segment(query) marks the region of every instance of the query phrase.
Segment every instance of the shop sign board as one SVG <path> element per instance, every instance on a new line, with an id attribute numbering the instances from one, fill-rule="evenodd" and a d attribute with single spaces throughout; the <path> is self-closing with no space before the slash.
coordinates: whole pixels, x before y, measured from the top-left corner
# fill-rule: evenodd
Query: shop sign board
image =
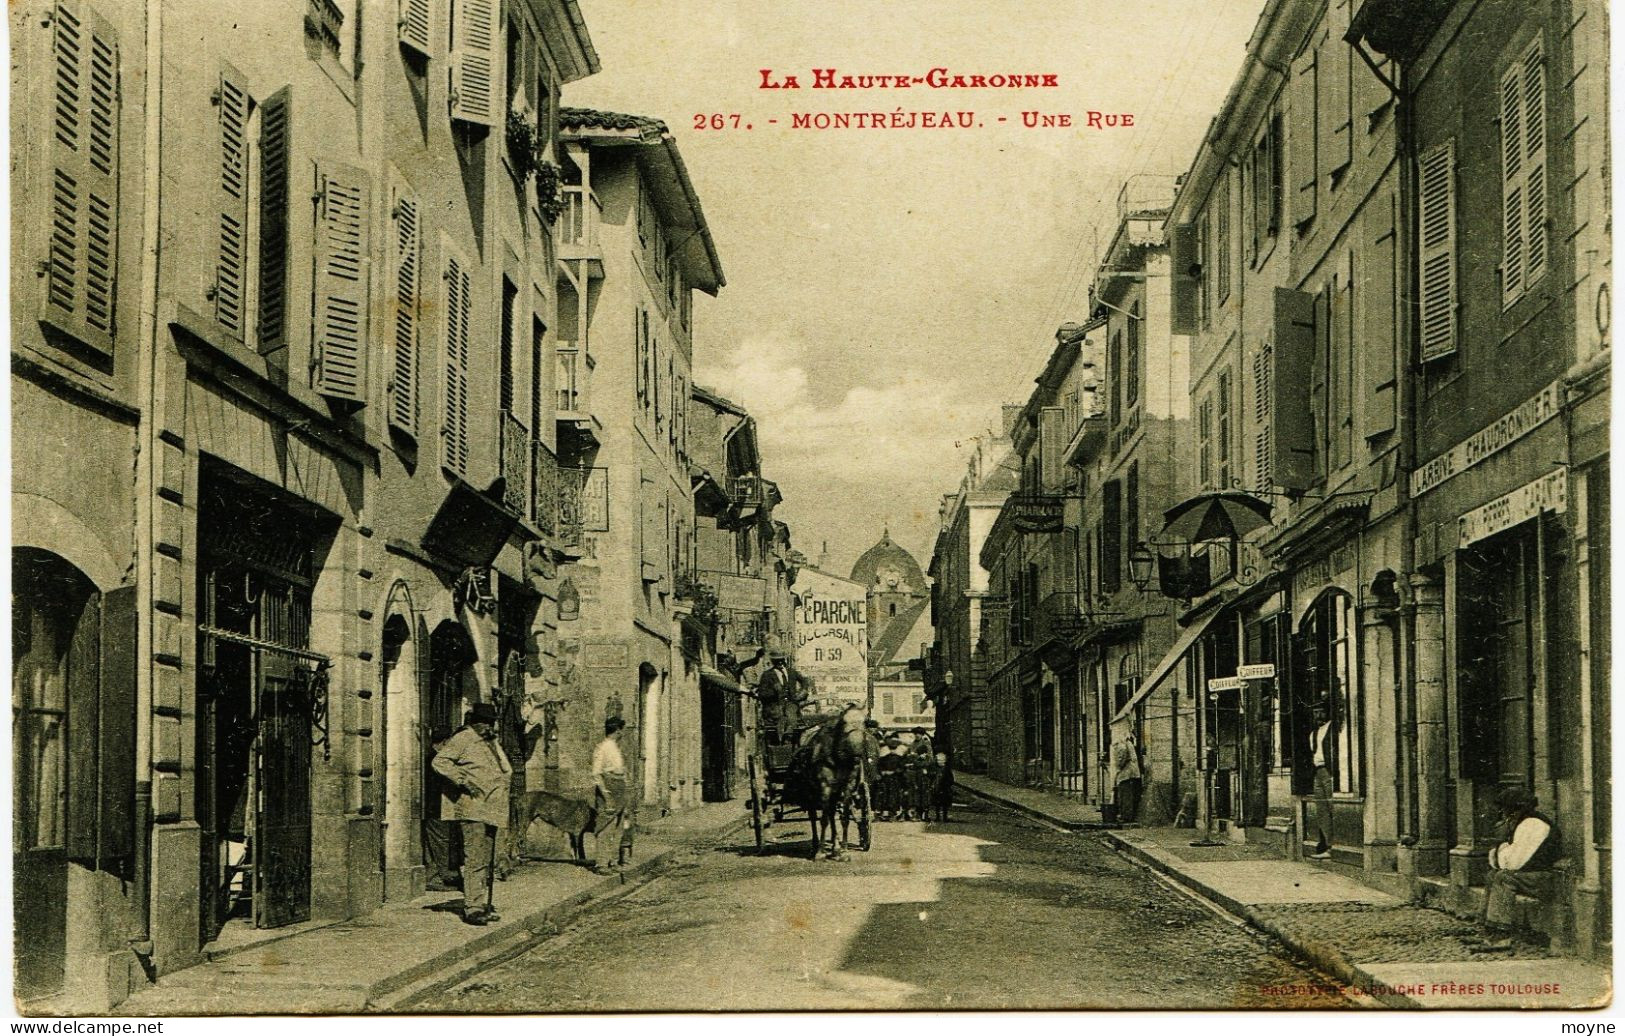
<path id="1" fill-rule="evenodd" d="M 1236 674 L 1237 678 L 1244 680 L 1259 679 L 1270 679 L 1276 677 L 1276 669 L 1274 664 L 1270 663 L 1239 665 Z"/>
<path id="2" fill-rule="evenodd" d="M 1566 469 L 1558 469 L 1458 517 L 1458 550 L 1529 520 L 1544 511 L 1563 513 L 1567 511 L 1568 474 Z"/>
<path id="3" fill-rule="evenodd" d="M 1409 489 L 1411 498 L 1418 497 L 1500 451 L 1534 430 L 1558 413 L 1562 403 L 1563 393 L 1561 381 L 1554 381 L 1515 409 L 1439 456 L 1425 463 L 1411 474 Z"/>
<path id="4" fill-rule="evenodd" d="M 841 696 L 847 701 L 855 694 L 858 701 L 866 700 L 868 682 L 867 605 L 866 588 L 858 583 L 805 567 L 796 581 L 797 604 L 794 614 L 794 665 L 797 671 L 813 678 L 819 699 Z"/>

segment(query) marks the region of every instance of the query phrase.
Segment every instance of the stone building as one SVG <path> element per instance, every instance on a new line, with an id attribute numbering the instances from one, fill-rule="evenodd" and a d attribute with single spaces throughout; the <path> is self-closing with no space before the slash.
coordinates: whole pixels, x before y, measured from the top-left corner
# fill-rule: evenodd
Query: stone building
<path id="1" fill-rule="evenodd" d="M 13 328 L 16 451 L 14 575 L 24 636 L 18 666 L 19 849 L 18 992 L 32 1010 L 93 1012 L 259 928 L 351 917 L 422 889 L 421 823 L 433 797 L 422 776 L 428 732 L 475 700 L 527 701 L 547 683 L 550 585 L 535 572 L 562 557 L 536 518 L 553 505 L 532 495 L 532 442 L 551 442 L 552 219 L 534 167 L 557 159 L 554 101 L 562 84 L 597 71 L 597 59 L 573 0 L 480 4 L 340 0 L 317 8 L 245 7 L 223 22 L 214 8 L 184 0 L 141 5 L 64 2 L 13 6 L 13 134 L 46 142 L 19 165 L 14 226 Z"/>
<path id="2" fill-rule="evenodd" d="M 559 337 L 575 346 L 560 355 L 560 379 L 575 394 L 560 447 L 567 466 L 592 468 L 595 520 L 583 530 L 582 556 L 569 570 L 581 600 L 581 617 L 566 649 L 577 653 L 586 708 L 564 710 L 559 730 L 561 756 L 567 754 L 574 782 L 589 782 L 585 767 L 608 714 L 628 721 L 628 764 L 645 806 L 658 812 L 679 810 L 702 801 L 701 660 L 683 651 L 683 619 L 692 613 L 695 504 L 691 473 L 692 291 L 716 294 L 725 280 L 700 203 L 672 135 L 661 121 L 641 116 L 567 108 L 559 113 L 573 207 L 566 209 L 569 245 L 562 249 L 558 283 L 561 311 Z"/>
<path id="3" fill-rule="evenodd" d="M 1016 487 L 1018 468 L 1007 437 L 990 434 L 974 447 L 958 491 L 942 499 L 940 526 L 927 572 L 931 582 L 931 610 L 935 644 L 927 683 L 936 704 L 936 744 L 952 751 L 956 768 L 978 773 L 986 769 L 988 754 L 988 692 L 985 657 L 978 649 L 983 634 L 985 599 L 989 592 L 988 572 L 980 562 L 980 551 L 1006 497 Z"/>

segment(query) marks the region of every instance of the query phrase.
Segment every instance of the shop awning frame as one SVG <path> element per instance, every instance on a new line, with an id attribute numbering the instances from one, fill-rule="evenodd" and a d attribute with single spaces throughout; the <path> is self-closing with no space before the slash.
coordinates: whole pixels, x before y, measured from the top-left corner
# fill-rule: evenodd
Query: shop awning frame
<path id="1" fill-rule="evenodd" d="M 1157 664 L 1148 677 L 1129 700 L 1111 719 L 1113 724 L 1127 719 L 1138 705 L 1155 690 L 1202 635 L 1228 609 L 1222 605 L 1214 608 L 1185 627 L 1170 649 Z"/>

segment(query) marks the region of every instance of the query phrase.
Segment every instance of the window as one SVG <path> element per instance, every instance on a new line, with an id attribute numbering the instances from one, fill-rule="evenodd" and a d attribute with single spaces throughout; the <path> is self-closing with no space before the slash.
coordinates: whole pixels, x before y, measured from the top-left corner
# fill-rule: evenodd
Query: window
<path id="1" fill-rule="evenodd" d="M 1123 384 L 1122 367 L 1123 354 L 1122 345 L 1122 332 L 1113 332 L 1110 340 L 1108 364 L 1108 378 L 1110 385 L 1110 423 L 1114 426 L 1120 422 L 1122 414 L 1121 397 Z"/>
<path id="2" fill-rule="evenodd" d="M 502 412 L 511 413 L 515 410 L 515 351 L 517 289 L 509 279 L 504 276 L 502 284 L 501 326 L 499 330 L 499 408 Z"/>
<path id="3" fill-rule="evenodd" d="M 79 4 L 58 3 L 51 21 L 52 100 L 49 111 L 53 133 L 49 150 L 51 194 L 48 219 L 48 251 L 45 266 L 45 316 L 86 344 L 109 355 L 113 346 L 116 298 L 120 105 L 117 39 L 112 27 L 92 10 Z"/>
<path id="4" fill-rule="evenodd" d="M 496 96 L 495 63 L 498 59 L 497 47 L 502 31 L 499 0 L 451 0 L 450 67 L 450 96 L 451 118 L 471 124 L 492 127 L 501 127 L 506 115 L 504 99 Z"/>
<path id="5" fill-rule="evenodd" d="M 510 112 L 518 112 L 527 109 L 529 105 L 524 92 L 524 65 L 525 61 L 523 49 L 524 36 L 517 21 L 511 18 L 507 22 L 507 28 L 505 42 L 505 97 L 508 103 Z"/>
<path id="6" fill-rule="evenodd" d="M 557 408 L 562 413 L 577 413 L 579 409 L 579 355 L 574 342 L 560 342 L 557 352 Z"/>
<path id="7" fill-rule="evenodd" d="M 1212 262 L 1216 267 L 1217 301 L 1221 305 L 1228 299 L 1230 292 L 1232 247 L 1230 231 L 1231 223 L 1231 208 L 1230 175 L 1226 173 L 1220 176 L 1216 193 L 1216 243 Z"/>
<path id="8" fill-rule="evenodd" d="M 1217 386 L 1217 425 L 1216 462 L 1217 485 L 1219 489 L 1228 489 L 1230 485 L 1231 429 L 1231 399 L 1230 372 L 1226 369 L 1219 372 Z"/>
<path id="9" fill-rule="evenodd" d="M 1251 209 L 1252 217 L 1249 239 L 1249 258 L 1255 261 L 1261 258 L 1266 246 L 1279 230 L 1282 200 L 1281 115 L 1275 114 L 1270 119 L 1248 158 L 1247 174 L 1251 187 Z"/>
<path id="10" fill-rule="evenodd" d="M 1545 105 L 1545 72 L 1541 40 L 1538 36 L 1503 75 L 1500 82 L 1503 221 L 1502 295 L 1504 308 L 1513 305 L 1542 277 L 1548 264 Z"/>
<path id="11" fill-rule="evenodd" d="M 895 694 L 892 692 L 884 692 L 882 695 L 882 713 L 889 715 L 896 715 L 895 702 Z"/>
<path id="12" fill-rule="evenodd" d="M 1143 323 L 1140 303 L 1137 301 L 1130 306 L 1127 322 L 1127 352 L 1125 382 L 1125 408 L 1132 408 L 1138 403 L 1141 374 L 1141 345 L 1143 334 Z"/>
<path id="13" fill-rule="evenodd" d="M 895 616 L 897 612 L 897 607 L 895 601 L 888 604 L 888 614 L 891 616 Z"/>
<path id="14" fill-rule="evenodd" d="M 1197 236 L 1197 262 L 1201 271 L 1198 286 L 1201 324 L 1204 328 L 1210 326 L 1213 300 L 1212 239 L 1212 227 L 1208 212 L 1203 212 L 1199 222 Z"/>
<path id="15" fill-rule="evenodd" d="M 1198 409 L 1199 483 L 1205 489 L 1212 487 L 1212 462 L 1213 401 L 1210 395 L 1199 404 Z"/>

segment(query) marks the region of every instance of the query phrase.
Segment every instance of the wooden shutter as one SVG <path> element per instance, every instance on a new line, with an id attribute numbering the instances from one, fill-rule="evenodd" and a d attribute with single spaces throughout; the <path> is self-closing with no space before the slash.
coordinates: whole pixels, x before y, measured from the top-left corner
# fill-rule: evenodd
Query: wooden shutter
<path id="1" fill-rule="evenodd" d="M 232 67 L 224 66 L 220 74 L 216 97 L 220 146 L 218 187 L 216 192 L 218 237 L 214 299 L 216 320 L 239 339 L 246 331 L 247 238 L 248 172 L 248 124 L 251 102 L 244 77 Z"/>
<path id="2" fill-rule="evenodd" d="M 66 683 L 67 725 L 65 745 L 68 759 L 67 771 L 65 848 L 69 859 L 94 860 L 96 853 L 97 784 L 100 666 L 100 594 L 91 593 L 75 623 L 69 644 L 66 662 Z"/>
<path id="3" fill-rule="evenodd" d="M 1503 214 L 1503 244 L 1502 277 L 1503 305 L 1509 305 L 1522 295 L 1525 284 L 1525 266 L 1524 165 L 1525 139 L 1523 129 L 1524 104 L 1522 67 L 1520 63 L 1507 70 L 1500 83 Z"/>
<path id="4" fill-rule="evenodd" d="M 1372 207 L 1367 226 L 1367 248 L 1362 262 L 1363 276 L 1360 288 L 1360 306 L 1363 320 L 1361 333 L 1362 395 L 1364 409 L 1363 434 L 1368 439 L 1395 429 L 1397 387 L 1396 328 L 1396 246 L 1392 199 L 1380 197 Z"/>
<path id="5" fill-rule="evenodd" d="M 468 434 L 468 368 L 471 313 L 471 275 L 467 262 L 459 255 L 448 250 L 445 261 L 445 330 L 444 334 L 445 364 L 443 439 L 443 464 L 446 469 L 466 478 L 468 467 L 469 441 Z"/>
<path id="6" fill-rule="evenodd" d="M 1317 83 L 1317 99 L 1320 140 L 1318 157 L 1321 170 L 1329 176 L 1347 167 L 1352 162 L 1351 81 L 1351 48 L 1343 42 L 1339 31 L 1333 33 L 1321 47 Z"/>
<path id="7" fill-rule="evenodd" d="M 314 386 L 320 394 L 343 401 L 364 402 L 366 395 L 366 349 L 369 313 L 369 274 L 370 187 L 365 170 L 340 164 L 323 162 L 317 166 L 317 221 L 313 321 L 313 351 L 317 365 Z"/>
<path id="8" fill-rule="evenodd" d="M 419 307 L 421 271 L 421 212 L 417 198 L 405 190 L 397 190 L 392 211 L 394 229 L 393 296 L 390 307 L 393 322 L 392 363 L 389 386 L 388 418 L 391 426 L 411 436 L 417 436 L 418 392 Z"/>
<path id="9" fill-rule="evenodd" d="M 134 833 L 137 636 L 136 587 L 126 586 L 110 590 L 101 597 L 100 678 L 98 701 L 99 760 L 97 785 L 99 805 L 97 855 L 102 861 L 126 859 L 134 852 Z"/>
<path id="10" fill-rule="evenodd" d="M 1310 48 L 1293 63 L 1291 80 L 1289 144 L 1290 148 L 1290 170 L 1293 205 L 1292 220 L 1301 225 L 1312 218 L 1316 213 L 1317 105 L 1317 52 Z"/>
<path id="11" fill-rule="evenodd" d="M 1045 492 L 1058 493 L 1064 488 L 1065 473 L 1062 459 L 1066 445 L 1066 410 L 1061 407 L 1042 407 L 1039 417 L 1040 485 Z"/>
<path id="12" fill-rule="evenodd" d="M 110 353 L 114 326 L 117 253 L 117 180 L 120 107 L 116 34 L 107 22 L 79 4 L 58 3 L 52 18 L 52 91 L 51 192 L 45 294 L 46 313 L 96 349 Z"/>
<path id="13" fill-rule="evenodd" d="M 498 69 L 501 35 L 500 0 L 453 0 L 452 34 L 450 60 L 450 90 L 451 118 L 483 126 L 501 126 L 505 115 Z"/>
<path id="14" fill-rule="evenodd" d="M 1455 241 L 1456 226 L 1453 141 L 1447 141 L 1425 154 L 1420 160 L 1418 213 L 1420 256 L 1419 263 L 1421 359 L 1425 362 L 1452 353 L 1456 348 L 1457 328 Z M 1518 253 L 1521 278 L 1521 244 Z"/>
<path id="15" fill-rule="evenodd" d="M 1213 196 L 1216 200 L 1216 247 L 1210 262 L 1215 266 L 1218 302 L 1222 303 L 1228 298 L 1230 291 L 1233 248 L 1231 234 L 1231 177 L 1227 171 L 1221 174 Z"/>
<path id="16" fill-rule="evenodd" d="M 649 368 L 648 349 L 649 338 L 647 313 L 639 306 L 634 312 L 634 332 L 636 352 L 636 369 L 635 374 L 637 400 L 646 406 L 648 397 Z"/>
<path id="17" fill-rule="evenodd" d="M 1201 274 L 1198 257 L 1199 244 L 1196 225 L 1188 224 L 1174 224 L 1170 230 L 1170 259 L 1172 286 L 1171 322 L 1170 330 L 1172 334 L 1185 335 L 1195 334 L 1199 330 Z M 1193 277 L 1193 267 L 1197 272 Z"/>
<path id="18" fill-rule="evenodd" d="M 1254 487 L 1261 491 L 1268 491 L 1274 488 L 1273 471 L 1272 386 L 1273 372 L 1273 347 L 1267 341 L 1254 356 L 1252 369 L 1254 394 Z"/>
<path id="19" fill-rule="evenodd" d="M 1538 36 L 1525 53 L 1520 64 L 1523 82 L 1524 210 L 1525 284 L 1531 284 L 1544 274 L 1548 261 L 1547 218 L 1545 74 L 1541 41 Z"/>
<path id="20" fill-rule="evenodd" d="M 260 144 L 258 345 L 259 352 L 269 353 L 286 347 L 287 267 L 289 255 L 291 108 L 290 89 L 284 88 L 261 104 Z"/>
<path id="21" fill-rule="evenodd" d="M 1273 403 L 1291 400 L 1293 405 L 1272 406 L 1271 419 L 1272 456 L 1271 473 L 1274 483 L 1288 489 L 1307 489 L 1313 484 L 1315 476 L 1315 428 L 1312 413 L 1307 403 L 1312 390 L 1317 365 L 1314 361 L 1318 343 L 1316 331 L 1317 297 L 1277 286 L 1274 293 L 1273 365 L 1270 374 L 1270 398 Z"/>
<path id="22" fill-rule="evenodd" d="M 400 42 L 425 56 L 431 56 L 432 19 L 431 0 L 399 0 L 398 29 Z"/>

